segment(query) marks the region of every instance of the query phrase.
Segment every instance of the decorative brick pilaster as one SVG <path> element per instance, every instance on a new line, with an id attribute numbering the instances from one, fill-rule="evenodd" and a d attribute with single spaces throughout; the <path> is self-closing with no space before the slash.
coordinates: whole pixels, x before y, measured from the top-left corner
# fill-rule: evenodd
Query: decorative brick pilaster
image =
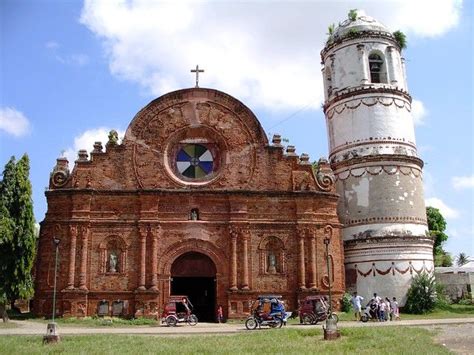
<path id="1" fill-rule="evenodd" d="M 81 259 L 79 279 L 79 289 L 83 290 L 87 290 L 86 282 L 87 280 L 87 269 L 88 247 L 89 227 L 88 225 L 84 225 L 80 227 L 81 233 L 82 250 L 81 251 Z"/>
<path id="2" fill-rule="evenodd" d="M 248 252 L 248 242 L 250 237 L 250 233 L 247 229 L 241 232 L 242 238 L 242 248 L 243 248 L 242 252 L 243 264 L 242 285 L 242 289 L 245 290 L 249 290 L 249 273 Z"/>
<path id="3" fill-rule="evenodd" d="M 140 254 L 139 265 L 138 286 L 137 290 L 143 291 L 147 288 L 145 287 L 146 281 L 146 240 L 148 235 L 150 231 L 150 225 L 143 225 L 139 227 L 139 256 Z"/>
<path id="4" fill-rule="evenodd" d="M 305 251 L 304 253 L 305 247 L 304 243 L 305 233 L 305 229 L 303 228 L 298 228 L 298 239 L 299 237 L 298 244 L 298 283 L 299 289 L 303 290 L 306 289 L 305 282 L 306 275 L 305 272 Z"/>
<path id="5" fill-rule="evenodd" d="M 230 253 L 231 257 L 230 268 L 230 282 L 229 289 L 232 291 L 236 291 L 238 290 L 237 285 L 237 237 L 238 233 L 235 229 L 231 229 L 230 232 L 231 243 L 230 244 L 231 249 Z"/>
<path id="6" fill-rule="evenodd" d="M 317 264 L 316 255 L 316 245 L 315 234 L 314 230 L 310 229 L 308 232 L 309 241 L 310 245 L 310 282 L 309 286 L 312 290 L 317 288 L 317 275 L 316 262 Z"/>
<path id="7" fill-rule="evenodd" d="M 161 230 L 160 226 L 156 226 L 158 227 L 152 229 L 151 233 L 152 243 L 151 269 L 151 285 L 150 290 L 154 291 L 158 291 L 157 283 L 158 283 L 157 271 L 157 267 L 158 261 L 157 262 L 158 254 L 158 238 L 160 233 L 161 235 Z"/>
<path id="8" fill-rule="evenodd" d="M 68 282 L 67 289 L 74 289 L 75 285 L 74 286 L 75 276 L 75 266 L 76 256 L 77 236 L 78 232 L 77 227 L 76 225 L 71 225 L 69 229 L 70 237 L 69 263 L 69 269 Z"/>

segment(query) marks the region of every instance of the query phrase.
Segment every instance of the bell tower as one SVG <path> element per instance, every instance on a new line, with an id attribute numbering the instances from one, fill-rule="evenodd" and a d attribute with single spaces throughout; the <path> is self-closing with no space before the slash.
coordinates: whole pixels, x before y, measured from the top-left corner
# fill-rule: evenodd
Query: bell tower
<path id="1" fill-rule="evenodd" d="M 428 237 L 422 178 L 423 161 L 418 157 L 411 108 L 412 99 L 408 92 L 401 43 L 386 27 L 374 19 L 351 10 L 348 18 L 332 31 L 321 54 L 325 96 L 324 110 L 327 126 L 330 162 L 337 179 L 337 191 L 340 196 L 338 213 L 343 226 L 343 236 L 345 252 L 346 287 L 348 291 L 356 291 L 367 299 L 375 292 L 384 297 L 396 297 L 403 306 L 412 277 L 421 272 L 433 272 L 432 239 Z"/>

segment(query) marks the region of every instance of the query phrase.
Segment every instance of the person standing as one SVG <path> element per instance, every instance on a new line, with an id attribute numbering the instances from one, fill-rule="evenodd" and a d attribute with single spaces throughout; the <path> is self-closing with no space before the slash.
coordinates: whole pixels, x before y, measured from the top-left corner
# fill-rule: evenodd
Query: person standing
<path id="1" fill-rule="evenodd" d="M 358 292 L 354 292 L 352 297 L 351 299 L 351 303 L 353 307 L 355 318 L 356 321 L 359 321 L 361 317 L 361 302 L 362 302 L 364 298 L 361 296 L 356 293 Z"/>
<path id="2" fill-rule="evenodd" d="M 388 320 L 392 321 L 392 316 L 391 303 L 389 298 L 387 296 L 383 302 L 387 305 L 386 306 L 385 320 Z"/>
<path id="3" fill-rule="evenodd" d="M 374 308 L 375 314 L 375 315 L 379 321 L 380 319 L 380 307 L 382 299 L 376 294 L 378 293 L 374 293 L 372 299 L 371 298 L 372 305 L 375 305 L 375 310 Z"/>
<path id="4" fill-rule="evenodd" d="M 393 299 L 391 303 L 391 307 L 393 315 L 393 316 L 395 319 L 396 320 L 400 320 L 399 309 L 398 303 L 395 296 Z"/>
<path id="5" fill-rule="evenodd" d="M 217 312 L 217 317 L 218 323 L 223 323 L 223 310 L 222 305 L 218 305 Z"/>

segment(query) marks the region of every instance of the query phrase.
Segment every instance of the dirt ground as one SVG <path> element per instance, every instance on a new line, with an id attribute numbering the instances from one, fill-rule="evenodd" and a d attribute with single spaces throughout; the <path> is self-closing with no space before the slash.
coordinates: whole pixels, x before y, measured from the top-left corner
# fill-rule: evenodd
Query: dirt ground
<path id="1" fill-rule="evenodd" d="M 438 333 L 435 338 L 436 341 L 457 354 L 474 354 L 474 323 L 466 323 L 464 324 L 442 324 L 438 325 L 424 326 L 428 329 L 433 330 Z"/>

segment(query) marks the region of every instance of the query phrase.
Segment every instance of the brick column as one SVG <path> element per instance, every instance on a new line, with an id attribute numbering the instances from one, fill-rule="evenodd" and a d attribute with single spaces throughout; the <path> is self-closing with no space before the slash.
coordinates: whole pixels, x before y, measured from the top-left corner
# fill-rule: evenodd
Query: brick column
<path id="1" fill-rule="evenodd" d="M 237 291 L 237 237 L 237 233 L 235 230 L 231 230 L 230 234 L 231 240 L 231 253 L 230 274 L 230 290 L 233 291 Z"/>
<path id="2" fill-rule="evenodd" d="M 69 269 L 68 282 L 67 289 L 74 289 L 75 273 L 76 250 L 77 240 L 77 226 L 73 225 L 71 225 L 69 229 L 70 235 L 70 246 L 69 265 Z"/>
<path id="3" fill-rule="evenodd" d="M 243 251 L 242 255 L 243 259 L 243 270 L 242 289 L 245 290 L 249 290 L 249 277 L 248 273 L 249 269 L 248 262 L 248 247 L 249 231 L 243 231 L 242 234 L 242 243 Z"/>
<path id="4" fill-rule="evenodd" d="M 157 283 L 158 283 L 157 274 L 157 262 L 158 254 L 157 256 L 158 250 L 158 235 L 160 232 L 160 227 L 158 226 L 158 227 L 153 229 L 152 234 L 152 247 L 151 268 L 151 273 L 152 277 L 151 282 L 151 290 L 156 291 L 158 290 Z"/>
<path id="5" fill-rule="evenodd" d="M 316 251 L 315 234 L 313 230 L 309 231 L 310 253 L 310 270 L 311 274 L 310 283 L 309 287 L 312 289 L 316 289 L 317 287 L 317 283 L 316 264 L 317 260 L 316 259 Z"/>
<path id="6" fill-rule="evenodd" d="M 298 251 L 299 267 L 298 274 L 299 278 L 298 279 L 298 285 L 300 289 L 305 289 L 305 261 L 304 244 L 305 230 L 301 228 L 297 231 L 299 232 L 298 238 L 299 236 Z"/>
<path id="7" fill-rule="evenodd" d="M 146 279 L 146 242 L 147 236 L 149 232 L 149 226 L 139 226 L 139 250 L 140 254 L 139 266 L 138 289 L 142 291 L 146 289 L 145 287 Z"/>
<path id="8" fill-rule="evenodd" d="M 80 269 L 79 282 L 79 288 L 83 290 L 87 290 L 86 281 L 87 271 L 87 267 L 88 245 L 88 238 L 89 230 L 88 226 L 82 226 L 81 229 L 81 238 L 82 242 L 81 259 Z"/>

